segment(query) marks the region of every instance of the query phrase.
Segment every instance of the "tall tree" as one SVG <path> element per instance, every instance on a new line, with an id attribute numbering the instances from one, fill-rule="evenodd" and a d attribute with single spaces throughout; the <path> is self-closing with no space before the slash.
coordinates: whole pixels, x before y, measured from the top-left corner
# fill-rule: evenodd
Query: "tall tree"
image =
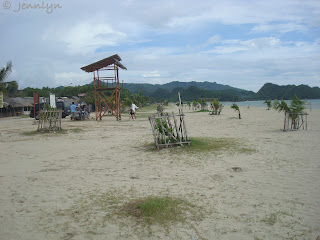
<path id="1" fill-rule="evenodd" d="M 12 71 L 12 62 L 10 61 L 8 62 L 7 63 L 6 67 L 1 68 L 0 71 L 0 91 L 2 92 L 6 92 L 6 85 L 7 85 L 4 81 Z"/>

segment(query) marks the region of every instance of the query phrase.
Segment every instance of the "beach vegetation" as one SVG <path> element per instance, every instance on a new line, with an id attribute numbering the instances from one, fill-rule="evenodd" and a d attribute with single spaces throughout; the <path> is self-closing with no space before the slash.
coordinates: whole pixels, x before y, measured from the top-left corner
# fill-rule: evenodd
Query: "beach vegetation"
<path id="1" fill-rule="evenodd" d="M 238 112 L 238 116 L 240 120 L 241 118 L 240 109 L 238 105 L 235 103 L 233 103 L 231 107 L 232 108 L 237 112 Z"/>
<path id="2" fill-rule="evenodd" d="M 305 101 L 301 100 L 296 96 L 293 98 L 292 98 L 289 105 L 282 99 L 281 101 L 275 100 L 273 106 L 273 108 L 279 112 L 284 112 L 289 119 L 291 120 L 292 124 L 291 124 L 293 129 L 298 129 L 299 127 L 299 122 L 301 115 L 305 109 Z"/>
<path id="3" fill-rule="evenodd" d="M 137 198 L 129 193 L 124 195 L 116 191 L 111 191 L 103 193 L 97 191 L 89 193 L 82 193 L 69 208 L 58 208 L 53 211 L 54 217 L 60 217 L 68 225 L 73 225 L 77 224 L 83 231 L 90 235 L 95 233 L 99 228 L 104 227 L 109 223 L 121 224 L 131 226 L 135 233 L 145 235 L 145 229 L 152 235 L 152 226 L 156 226 L 161 227 L 168 231 L 170 226 L 177 223 L 183 223 L 189 220 L 197 221 L 203 219 L 203 212 L 201 207 L 198 207 L 181 198 L 166 195 L 158 196 L 150 196 Z"/>
<path id="4" fill-rule="evenodd" d="M 52 135 L 53 136 L 57 134 L 61 135 L 62 134 L 67 134 L 68 132 L 75 133 L 79 133 L 83 131 L 82 129 L 78 128 L 73 128 L 71 129 L 62 129 L 55 131 L 44 130 L 40 131 L 36 130 L 32 131 L 27 131 L 22 133 L 22 135 L 27 136 L 45 135 L 48 136 Z"/>
<path id="5" fill-rule="evenodd" d="M 9 76 L 12 71 L 12 62 L 10 61 L 8 61 L 5 67 L 0 68 L 0 92 L 9 96 L 16 96 L 18 91 L 18 83 L 15 81 L 6 81 L 5 83 L 5 79 Z"/>
<path id="6" fill-rule="evenodd" d="M 186 145 L 182 148 L 181 149 L 185 150 L 190 153 L 203 153 L 214 152 L 216 153 L 223 152 L 238 153 L 251 154 L 257 151 L 244 145 L 240 139 L 232 138 L 210 138 L 198 137 L 194 137 L 189 139 L 191 140 L 191 145 Z"/>
<path id="7" fill-rule="evenodd" d="M 198 107 L 198 102 L 194 100 L 192 101 L 192 105 L 194 112 Z"/>
<path id="8" fill-rule="evenodd" d="M 191 102 L 189 101 L 187 101 L 187 106 L 189 107 L 189 111 L 191 107 Z"/>
<path id="9" fill-rule="evenodd" d="M 124 205 L 123 209 L 127 215 L 135 218 L 138 222 L 149 225 L 153 225 L 155 224 L 164 226 L 168 226 L 173 223 L 180 222 L 184 222 L 187 217 L 186 211 L 191 205 L 187 202 L 181 199 L 167 196 L 162 197 L 152 196 L 135 200 L 129 202 Z"/>
<path id="10" fill-rule="evenodd" d="M 272 101 L 270 100 L 265 100 L 264 103 L 265 104 L 267 105 L 267 110 L 271 110 L 270 109 L 272 106 Z"/>
<path id="11" fill-rule="evenodd" d="M 218 99 L 213 99 L 212 103 L 211 101 L 212 109 L 212 114 L 215 115 L 220 115 L 221 112 L 224 106 L 220 102 Z"/>
<path id="12" fill-rule="evenodd" d="M 183 147 L 172 149 L 170 150 L 178 153 L 185 152 L 189 154 L 199 154 L 212 153 L 219 154 L 223 152 L 228 152 L 232 154 L 234 153 L 247 154 L 252 154 L 258 152 L 253 148 L 249 147 L 245 144 L 240 139 L 234 138 L 219 138 L 197 137 L 193 137 L 189 139 L 191 141 L 190 145 L 183 145 Z M 145 146 L 148 151 L 156 152 L 155 143 L 154 142 L 150 143 L 146 143 Z"/>
<path id="13" fill-rule="evenodd" d="M 206 109 L 202 109 L 196 112 L 212 112 Z"/>

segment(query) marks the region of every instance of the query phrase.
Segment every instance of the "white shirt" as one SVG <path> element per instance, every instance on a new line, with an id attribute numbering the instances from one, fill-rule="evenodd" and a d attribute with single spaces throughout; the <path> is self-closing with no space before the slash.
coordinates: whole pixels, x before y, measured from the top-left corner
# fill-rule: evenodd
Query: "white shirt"
<path id="1" fill-rule="evenodd" d="M 138 108 L 133 102 L 131 108 L 134 113 L 136 108 L 137 110 Z"/>

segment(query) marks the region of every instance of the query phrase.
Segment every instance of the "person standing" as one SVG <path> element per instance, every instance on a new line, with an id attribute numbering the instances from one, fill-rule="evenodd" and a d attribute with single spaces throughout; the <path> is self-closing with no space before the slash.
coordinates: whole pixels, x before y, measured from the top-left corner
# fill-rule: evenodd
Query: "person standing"
<path id="1" fill-rule="evenodd" d="M 76 117 L 76 107 L 73 101 L 71 107 L 70 105 L 71 115 L 71 120 L 74 121 Z"/>
<path id="2" fill-rule="evenodd" d="M 133 119 L 133 115 L 136 120 L 135 109 L 139 109 L 140 108 L 136 106 L 135 102 L 133 102 L 131 108 L 132 113 L 129 113 L 132 115 L 132 119 Z"/>

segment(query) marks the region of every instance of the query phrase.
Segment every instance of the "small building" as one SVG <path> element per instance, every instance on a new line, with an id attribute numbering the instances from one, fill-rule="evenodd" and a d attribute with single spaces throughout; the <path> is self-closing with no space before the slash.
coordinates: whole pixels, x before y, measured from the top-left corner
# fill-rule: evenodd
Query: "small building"
<path id="1" fill-rule="evenodd" d="M 30 112 L 30 110 L 33 105 L 33 98 L 25 98 L 17 97 L 13 98 L 9 97 L 4 97 L 3 102 L 3 108 L 0 108 L 0 117 L 18 116 L 31 113 Z"/>

